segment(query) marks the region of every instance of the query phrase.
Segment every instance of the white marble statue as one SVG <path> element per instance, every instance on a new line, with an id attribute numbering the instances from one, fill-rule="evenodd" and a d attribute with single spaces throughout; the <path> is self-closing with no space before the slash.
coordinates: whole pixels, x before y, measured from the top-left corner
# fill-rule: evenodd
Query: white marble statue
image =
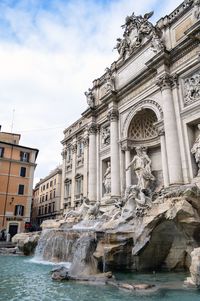
<path id="1" fill-rule="evenodd" d="M 144 147 L 138 146 L 140 147 L 136 147 L 136 154 L 133 158 L 133 159 L 129 164 L 126 169 L 127 171 L 132 165 L 133 167 L 133 169 L 136 174 L 138 181 L 137 185 L 141 190 L 146 189 L 148 188 L 150 181 L 152 181 L 155 179 L 151 172 L 151 161 L 146 152 L 148 150 Z"/>
<path id="2" fill-rule="evenodd" d="M 108 68 L 108 66 L 105 70 L 106 74 L 105 76 L 106 84 L 105 88 L 107 93 L 109 92 L 113 92 L 117 91 L 115 89 L 115 78 L 113 74 L 112 73 L 111 69 Z"/>
<path id="3" fill-rule="evenodd" d="M 198 21 L 200 18 L 200 0 L 194 0 L 193 4 L 194 6 L 194 16 Z"/>
<path id="4" fill-rule="evenodd" d="M 195 160 L 198 166 L 198 171 L 197 176 L 200 177 L 200 134 L 199 134 L 195 141 L 191 150 L 191 153 L 195 156 Z M 198 124 L 198 128 L 200 131 L 200 124 Z"/>
<path id="5" fill-rule="evenodd" d="M 108 127 L 106 127 L 102 129 L 102 144 L 105 145 L 109 145 L 110 143 L 110 128 Z"/>
<path id="6" fill-rule="evenodd" d="M 111 166 L 110 162 L 107 162 L 107 168 L 105 173 L 104 174 L 103 179 L 103 183 L 105 190 L 105 194 L 110 194 L 111 192 Z"/>
<path id="7" fill-rule="evenodd" d="M 87 213 L 84 218 L 84 220 L 91 220 L 97 218 L 98 213 L 99 215 L 100 209 L 99 211 L 100 207 L 100 203 L 98 200 L 94 205 L 90 205 L 87 211 Z"/>
<path id="8" fill-rule="evenodd" d="M 93 90 L 89 88 L 88 91 L 87 93 L 87 91 L 84 93 L 87 99 L 87 103 L 89 107 L 93 109 L 95 106 L 95 100 L 94 95 L 92 91 Z"/>
<path id="9" fill-rule="evenodd" d="M 64 220 L 65 222 L 68 218 L 72 217 L 76 217 L 82 219 L 86 216 L 87 212 L 90 208 L 90 207 L 87 203 L 86 205 L 86 200 L 88 199 L 84 198 L 83 197 L 83 202 L 79 209 L 75 210 L 71 210 L 64 214 Z"/>

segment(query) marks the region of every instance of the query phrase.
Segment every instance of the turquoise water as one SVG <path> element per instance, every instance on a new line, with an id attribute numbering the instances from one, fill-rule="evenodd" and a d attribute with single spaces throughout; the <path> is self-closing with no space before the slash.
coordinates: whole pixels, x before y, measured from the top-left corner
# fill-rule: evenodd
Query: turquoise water
<path id="1" fill-rule="evenodd" d="M 200 291 L 188 289 L 184 288 L 182 282 L 187 275 L 182 273 L 172 273 L 168 274 L 164 273 L 156 274 L 118 274 L 116 275 L 119 280 L 124 280 L 132 282 L 141 282 L 145 283 L 149 282 L 155 284 L 160 288 L 156 291 L 150 293 L 128 292 L 120 290 L 114 287 L 106 286 L 88 285 L 71 282 L 52 282 L 50 272 L 53 266 L 40 264 L 31 262 L 29 258 L 25 257 L 9 256 L 0 256 L 0 300 L 3 301 L 84 301 L 119 301 L 117 300 L 126 301 L 156 301 L 160 300 L 165 301 L 200 301 Z"/>

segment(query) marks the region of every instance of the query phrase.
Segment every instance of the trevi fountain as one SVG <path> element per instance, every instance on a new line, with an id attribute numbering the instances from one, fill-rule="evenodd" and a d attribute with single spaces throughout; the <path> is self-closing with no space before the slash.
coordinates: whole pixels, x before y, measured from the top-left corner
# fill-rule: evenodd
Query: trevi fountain
<path id="1" fill-rule="evenodd" d="M 78 301 L 107 300 L 173 300 L 199 300 L 200 274 L 200 91 L 199 55 L 200 1 L 189 0 L 184 2 L 169 15 L 159 20 L 154 27 L 149 20 L 154 12 L 139 16 L 134 15 L 127 16 L 122 27 L 124 31 L 123 38 L 118 38 L 116 48 L 119 54 L 119 60 L 106 69 L 103 77 L 95 81 L 93 88 L 85 92 L 88 106 L 78 123 L 65 130 L 65 138 L 62 142 L 63 146 L 63 179 L 62 214 L 58 220 L 47 220 L 42 223 L 42 232 L 17 234 L 12 240 L 17 246 L 8 252 L 27 256 L 10 256 L 6 253 L 0 257 L 1 272 L 0 291 L 0 300 L 69 300 Z M 83 192 L 74 207 L 75 194 L 65 195 L 65 188 L 74 185 L 76 179 L 83 180 Z M 77 137 L 84 140 L 84 148 L 83 156 L 76 157 Z M 70 151 L 72 147 L 72 157 Z"/>

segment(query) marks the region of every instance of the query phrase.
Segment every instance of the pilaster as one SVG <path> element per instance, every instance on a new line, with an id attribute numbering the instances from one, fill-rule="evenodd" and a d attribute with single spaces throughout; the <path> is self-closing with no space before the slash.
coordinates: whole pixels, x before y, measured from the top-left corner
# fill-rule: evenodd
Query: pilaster
<path id="1" fill-rule="evenodd" d="M 96 168 L 97 164 L 96 149 L 96 139 L 97 127 L 96 123 L 92 122 L 89 127 L 88 129 L 89 137 L 89 179 L 88 192 L 88 196 L 90 201 L 96 201 L 97 197 L 97 192 L 96 194 L 97 188 L 96 190 L 97 182 L 97 173 Z"/>
<path id="2" fill-rule="evenodd" d="M 119 142 L 118 133 L 118 120 L 119 114 L 117 109 L 116 108 L 112 108 L 108 113 L 108 118 L 110 121 L 110 131 L 111 141 L 110 145 L 111 163 L 111 195 L 112 197 L 116 197 L 120 196 L 120 171 L 119 152 L 119 145 L 118 140 Z"/>

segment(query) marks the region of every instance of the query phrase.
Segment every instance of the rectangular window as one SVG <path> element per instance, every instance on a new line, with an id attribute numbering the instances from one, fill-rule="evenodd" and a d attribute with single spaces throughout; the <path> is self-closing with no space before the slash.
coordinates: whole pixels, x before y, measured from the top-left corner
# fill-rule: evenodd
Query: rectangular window
<path id="1" fill-rule="evenodd" d="M 49 187 L 49 183 L 47 183 L 46 186 L 47 190 Z"/>
<path id="2" fill-rule="evenodd" d="M 20 205 L 16 205 L 15 208 L 15 216 L 23 216 L 24 214 L 24 206 Z"/>
<path id="3" fill-rule="evenodd" d="M 81 194 L 82 192 L 82 177 L 80 177 L 76 179 L 76 194 Z"/>
<path id="4" fill-rule="evenodd" d="M 27 152 L 20 152 L 20 161 L 27 162 L 29 162 L 29 153 Z"/>
<path id="5" fill-rule="evenodd" d="M 53 181 L 50 181 L 50 187 L 52 187 L 53 183 Z"/>
<path id="6" fill-rule="evenodd" d="M 48 194 L 46 194 L 45 199 L 46 202 L 48 199 Z"/>
<path id="7" fill-rule="evenodd" d="M 25 177 L 26 175 L 26 168 L 25 167 L 21 167 L 20 171 L 20 175 L 21 177 Z"/>
<path id="8" fill-rule="evenodd" d="M 20 184 L 19 185 L 18 190 L 18 194 L 21 195 L 25 194 L 24 193 L 24 185 Z"/>
<path id="9" fill-rule="evenodd" d="M 66 197 L 70 197 L 71 195 L 71 181 L 68 181 L 66 184 Z"/>
<path id="10" fill-rule="evenodd" d="M 3 157 L 4 153 L 4 148 L 2 147 L 0 147 L 0 157 Z"/>
<path id="11" fill-rule="evenodd" d="M 72 158 L 72 150 L 70 146 L 67 150 L 66 158 L 67 162 L 70 162 Z"/>
<path id="12" fill-rule="evenodd" d="M 52 212 L 56 211 L 55 210 L 55 202 L 53 202 L 52 205 Z"/>
<path id="13" fill-rule="evenodd" d="M 82 141 L 80 141 L 77 146 L 77 155 L 78 157 L 82 156 L 84 150 L 84 146 Z"/>

